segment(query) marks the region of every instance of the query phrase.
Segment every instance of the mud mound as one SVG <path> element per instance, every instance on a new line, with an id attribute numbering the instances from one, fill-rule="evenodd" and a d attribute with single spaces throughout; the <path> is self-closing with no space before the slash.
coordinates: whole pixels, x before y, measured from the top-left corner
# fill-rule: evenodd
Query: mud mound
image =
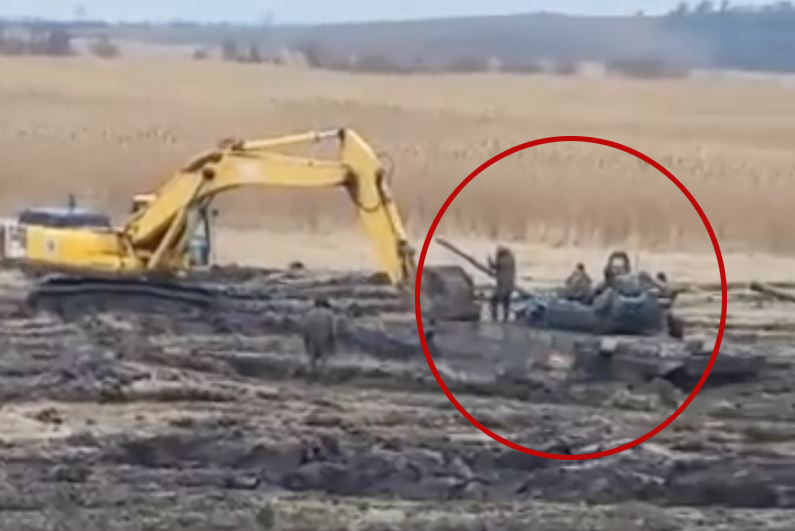
<path id="1" fill-rule="evenodd" d="M 795 471 L 792 464 L 780 459 L 771 460 L 755 459 L 744 461 L 729 458 L 710 463 L 683 463 L 673 469 L 667 482 L 671 495 L 670 503 L 681 505 L 718 505 L 748 508 L 795 507 Z"/>
<path id="2" fill-rule="evenodd" d="M 660 505 L 721 506 L 745 508 L 795 508 L 795 476 L 779 461 L 732 462 L 718 464 L 714 458 L 683 459 L 641 448 L 617 456 L 587 463 L 546 460 L 487 445 L 439 440 L 411 441 L 407 440 L 381 441 L 363 434 L 325 429 L 307 431 L 298 437 L 276 438 L 252 437 L 251 428 L 200 423 L 179 430 L 146 437 L 123 436 L 68 440 L 50 459 L 20 459 L 11 471 L 27 465 L 26 475 L 43 474 L 50 482 L 94 486 L 104 478 L 112 478 L 116 485 L 134 491 L 155 480 L 162 487 L 240 491 L 321 493 L 329 495 L 411 500 L 520 502 L 529 498 L 559 503 L 619 504 L 639 500 Z M 577 449 L 558 444 L 541 449 L 561 453 Z M 75 458 L 69 447 L 76 444 L 83 449 L 81 458 Z"/>

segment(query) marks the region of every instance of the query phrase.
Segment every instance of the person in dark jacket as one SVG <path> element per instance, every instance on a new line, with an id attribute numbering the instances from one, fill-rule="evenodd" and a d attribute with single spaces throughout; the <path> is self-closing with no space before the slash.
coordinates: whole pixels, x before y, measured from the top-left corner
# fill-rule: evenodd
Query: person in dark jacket
<path id="1" fill-rule="evenodd" d="M 313 307 L 305 317 L 302 329 L 302 335 L 306 353 L 309 359 L 310 372 L 313 377 L 318 374 L 318 369 L 323 370 L 328 358 L 336 352 L 337 336 L 335 317 L 329 302 L 323 298 L 317 298 Z"/>
<path id="2" fill-rule="evenodd" d="M 489 257 L 488 262 L 489 267 L 494 273 L 496 277 L 496 286 L 490 302 L 492 321 L 499 321 L 499 309 L 502 309 L 502 315 L 503 321 L 508 321 L 510 316 L 510 311 L 511 297 L 515 288 L 516 278 L 516 263 L 514 255 L 507 247 L 499 246 L 496 251 L 496 256 L 493 258 Z"/>

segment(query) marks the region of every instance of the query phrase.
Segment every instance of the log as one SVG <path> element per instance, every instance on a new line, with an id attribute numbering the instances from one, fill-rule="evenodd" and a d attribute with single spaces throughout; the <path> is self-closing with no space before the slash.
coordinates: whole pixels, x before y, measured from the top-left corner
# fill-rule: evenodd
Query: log
<path id="1" fill-rule="evenodd" d="M 757 282 L 753 282 L 749 285 L 751 290 L 774 298 L 782 301 L 795 303 L 795 295 L 781 291 L 770 286 Z"/>

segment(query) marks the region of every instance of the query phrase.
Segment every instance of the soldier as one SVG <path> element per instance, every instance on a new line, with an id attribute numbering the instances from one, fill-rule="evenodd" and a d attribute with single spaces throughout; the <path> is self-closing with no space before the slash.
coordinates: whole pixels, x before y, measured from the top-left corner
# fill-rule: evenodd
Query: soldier
<path id="1" fill-rule="evenodd" d="M 615 278 L 614 272 L 609 268 L 605 268 L 604 272 L 604 276 L 603 280 L 596 285 L 592 291 L 589 298 L 589 302 L 593 303 L 602 295 L 606 292 L 613 287 Z"/>
<path id="2" fill-rule="evenodd" d="M 318 298 L 304 320 L 302 334 L 306 352 L 309 358 L 311 376 L 316 376 L 318 368 L 324 368 L 328 357 L 336 352 L 336 329 L 334 315 L 329 302 L 323 298 Z"/>
<path id="3" fill-rule="evenodd" d="M 653 280 L 653 285 L 659 299 L 661 305 L 666 312 L 667 325 L 669 333 L 672 337 L 681 339 L 684 335 L 685 329 L 684 321 L 679 317 L 674 315 L 672 307 L 677 296 L 678 292 L 670 286 L 667 276 L 664 272 L 658 272 Z"/>
<path id="4" fill-rule="evenodd" d="M 433 318 L 429 318 L 427 326 L 423 326 L 425 334 L 426 343 L 431 357 L 436 359 L 441 357 L 441 353 L 435 341 L 437 326 L 436 320 Z"/>
<path id="5" fill-rule="evenodd" d="M 515 286 L 516 268 L 514 255 L 507 247 L 499 246 L 496 252 L 496 257 L 493 261 L 490 256 L 488 262 L 489 268 L 495 273 L 497 281 L 495 290 L 490 301 L 492 321 L 498 321 L 498 310 L 501 305 L 503 312 L 503 320 L 508 321 L 510 313 L 510 307 L 511 297 Z"/>
<path id="6" fill-rule="evenodd" d="M 668 276 L 661 271 L 653 279 L 649 279 L 662 307 L 665 311 L 668 330 L 668 334 L 672 337 L 679 339 L 684 338 L 685 329 L 685 325 L 684 321 L 673 313 L 673 305 L 678 293 L 668 282 Z"/>
<path id="7" fill-rule="evenodd" d="M 653 279 L 646 271 L 639 274 L 640 281 L 643 287 L 656 295 L 662 306 L 667 309 L 671 307 L 675 293 L 673 289 L 669 286 L 667 275 L 663 272 L 658 272 Z"/>
<path id="8" fill-rule="evenodd" d="M 565 285 L 565 297 L 570 300 L 581 302 L 587 302 L 591 295 L 592 281 L 590 277 L 586 272 L 584 264 L 578 263 L 573 273 L 567 279 Z"/>
<path id="9" fill-rule="evenodd" d="M 616 251 L 611 254 L 603 271 L 604 277 L 602 281 L 594 288 L 589 298 L 590 302 L 594 302 L 598 299 L 607 300 L 606 293 L 616 288 L 618 283 L 621 278 L 631 274 L 631 270 L 628 256 L 626 252 L 622 251 Z"/>
<path id="10" fill-rule="evenodd" d="M 670 308 L 673 303 L 675 296 L 674 292 L 669 285 L 667 275 L 663 272 L 658 272 L 655 279 L 655 284 L 658 290 L 661 301 L 667 309 Z"/>

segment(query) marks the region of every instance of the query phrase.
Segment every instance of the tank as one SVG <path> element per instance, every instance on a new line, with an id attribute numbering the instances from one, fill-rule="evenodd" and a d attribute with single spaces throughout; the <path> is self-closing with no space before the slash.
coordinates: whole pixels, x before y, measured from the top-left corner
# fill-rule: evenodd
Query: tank
<path id="1" fill-rule="evenodd" d="M 679 339 L 684 333 L 682 322 L 671 314 L 671 293 L 645 272 L 633 272 L 628 255 L 624 250 L 611 252 L 604 269 L 604 282 L 589 296 L 587 301 L 572 300 L 564 296 L 565 291 L 524 295 L 518 306 L 516 317 L 518 321 L 535 328 L 576 332 L 603 335 L 667 335 Z"/>
<path id="2" fill-rule="evenodd" d="M 516 311 L 516 320 L 534 328 L 550 329 L 597 334 L 638 335 L 654 335 L 668 332 L 667 313 L 654 294 L 645 290 L 636 294 L 610 293 L 602 300 L 597 300 L 590 304 L 566 299 L 555 293 L 535 295 L 520 302 Z"/>

